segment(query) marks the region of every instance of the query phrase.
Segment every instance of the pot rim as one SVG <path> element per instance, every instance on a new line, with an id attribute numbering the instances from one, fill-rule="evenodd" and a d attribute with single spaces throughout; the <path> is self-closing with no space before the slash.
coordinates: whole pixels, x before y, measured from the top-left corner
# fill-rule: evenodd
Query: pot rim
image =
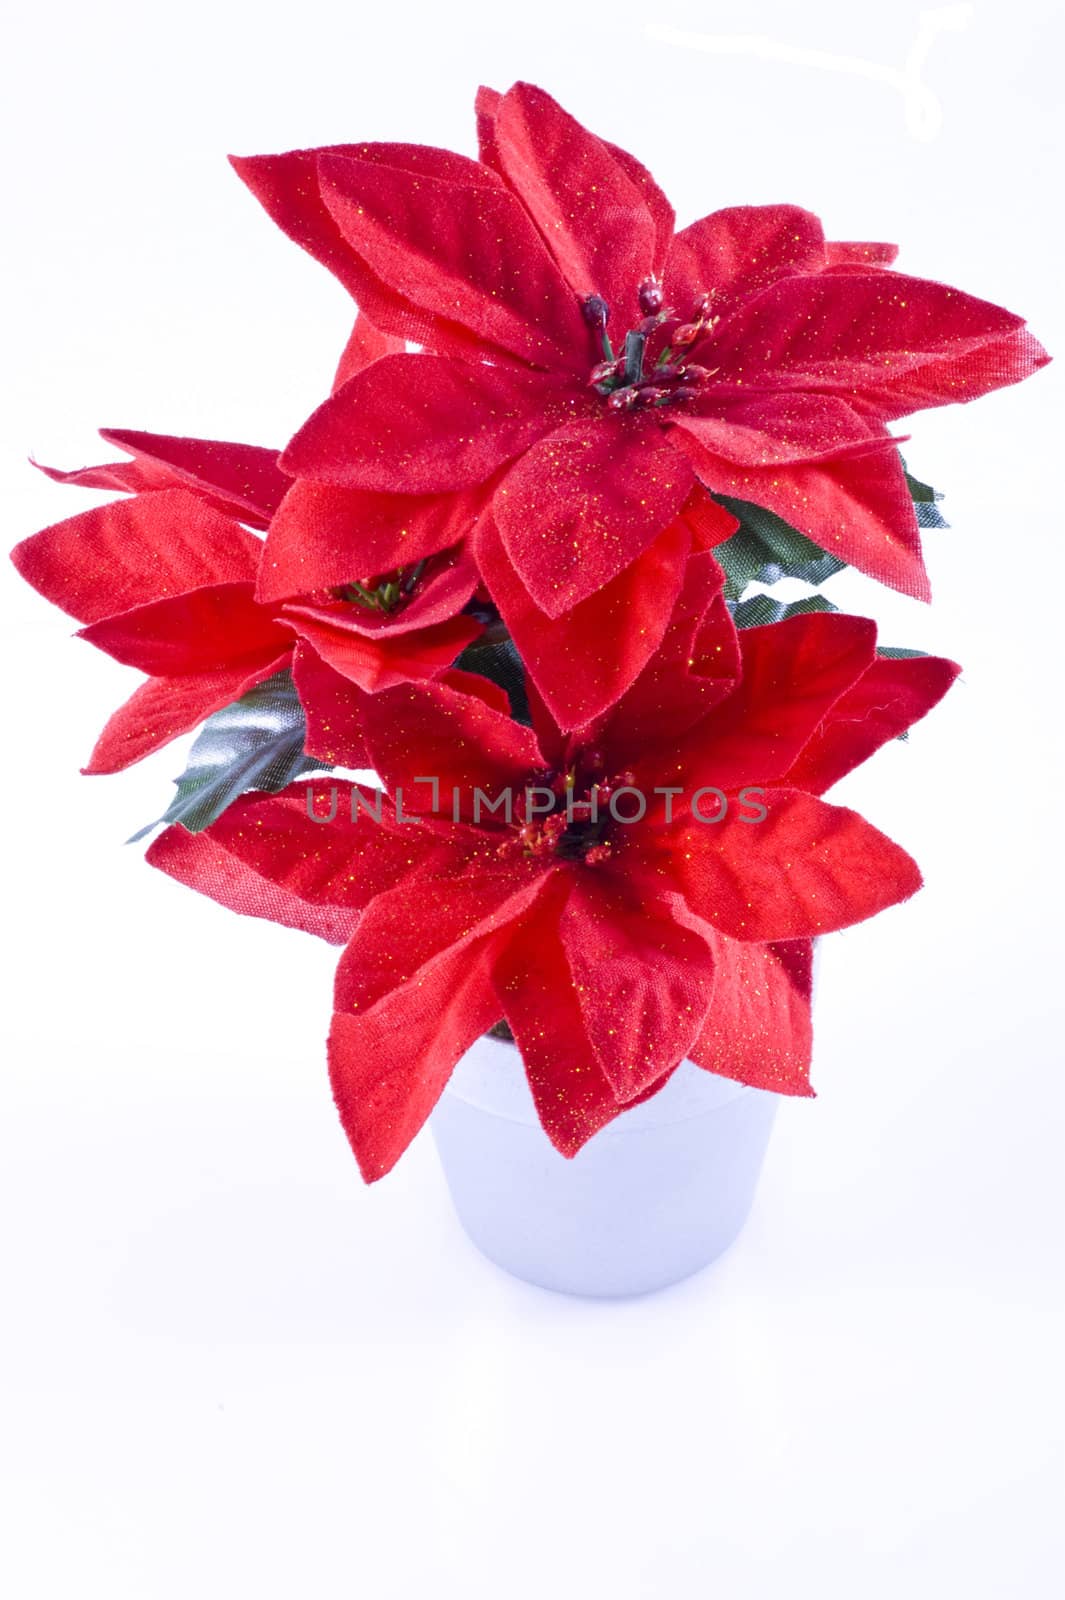
<path id="1" fill-rule="evenodd" d="M 595 1138 L 638 1136 L 713 1115 L 731 1105 L 741 1097 L 756 1094 L 775 1094 L 705 1070 L 685 1057 L 675 1070 L 678 1074 L 688 1068 L 700 1076 L 691 1082 L 708 1081 L 720 1086 L 719 1097 L 693 1109 L 656 1115 L 652 1110 L 659 1098 L 658 1094 L 629 1107 L 596 1133 Z M 527 1114 L 518 1114 L 514 1107 L 490 1103 L 484 1091 L 475 1084 L 461 1088 L 456 1082 L 457 1067 L 441 1096 L 461 1102 L 487 1116 L 524 1126 L 540 1126 L 524 1072 L 524 1066 L 516 1046 L 508 1041 L 486 1036 L 477 1041 L 483 1070 L 493 1070 L 484 1061 L 484 1054 L 510 1050 L 515 1053 L 510 1060 L 497 1062 L 502 1071 L 512 1070 L 521 1073 L 523 1090 L 528 1097 Z M 660 1092 L 668 1092 L 673 1075 Z"/>

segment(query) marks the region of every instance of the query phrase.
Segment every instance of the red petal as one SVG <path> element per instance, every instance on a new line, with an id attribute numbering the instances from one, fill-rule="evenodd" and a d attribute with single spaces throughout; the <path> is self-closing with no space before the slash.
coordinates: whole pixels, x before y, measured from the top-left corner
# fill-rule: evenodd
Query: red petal
<path id="1" fill-rule="evenodd" d="M 361 311 L 357 316 L 350 336 L 337 368 L 332 388 L 334 393 L 349 380 L 375 361 L 386 355 L 402 352 L 406 342 L 401 338 L 379 331 Z"/>
<path id="2" fill-rule="evenodd" d="M 584 1022 L 584 1030 L 619 1101 L 631 1100 L 672 1070 L 685 1056 L 698 1035 L 710 1002 L 713 980 L 713 961 L 706 939 L 679 924 L 643 898 L 639 900 L 605 873 L 579 869 L 558 925 Z"/>
<path id="3" fill-rule="evenodd" d="M 688 314 L 695 299 L 705 291 L 714 294 L 713 312 L 727 311 L 782 276 L 817 271 L 823 265 L 825 245 L 821 223 L 815 215 L 789 204 L 728 208 L 712 213 L 676 234 L 669 256 L 665 282 L 667 301 L 676 305 L 681 314 Z"/>
<path id="4" fill-rule="evenodd" d="M 499 530 L 511 559 L 538 608 L 554 618 L 570 610 L 623 571 L 681 511 L 695 481 L 685 457 L 666 442 L 656 422 L 604 416 L 591 424 L 570 424 L 528 450 L 503 481 L 492 502 Z"/>
<path id="5" fill-rule="evenodd" d="M 306 644 L 296 645 L 293 662 L 293 680 L 304 711 L 306 724 L 305 751 L 331 766 L 359 770 L 370 769 L 370 757 L 366 748 L 362 716 L 366 693 L 346 676 L 341 674 L 323 660 Z"/>
<path id="6" fill-rule="evenodd" d="M 367 261 L 373 272 L 397 294 L 432 315 L 453 319 L 475 337 L 534 365 L 563 368 L 583 374 L 588 366 L 590 338 L 575 296 L 565 284 L 522 205 L 481 165 L 476 180 L 451 181 L 341 156 L 324 156 L 318 166 L 323 197 L 342 234 Z M 371 316 L 379 326 L 389 326 L 368 305 Z"/>
<path id="7" fill-rule="evenodd" d="M 789 768 L 837 700 L 855 685 L 874 660 L 877 626 L 870 620 L 837 613 L 807 613 L 773 625 L 739 630 L 743 677 L 733 693 L 707 715 L 676 754 L 676 767 L 692 782 L 728 789 L 779 779 Z"/>
<path id="8" fill-rule="evenodd" d="M 515 1037 L 542 1127 L 556 1149 L 571 1158 L 594 1134 L 628 1107 L 618 1100 L 590 1042 L 559 933 L 558 917 L 570 886 L 566 875 L 559 874 L 502 948 L 494 966 L 493 979 L 499 1005 Z"/>
<path id="9" fill-rule="evenodd" d="M 47 476 L 60 483 L 131 493 L 188 486 L 215 509 L 259 527 L 265 527 L 290 481 L 277 466 L 277 451 L 253 446 L 219 441 L 180 438 L 123 430 L 100 430 L 106 440 L 131 453 L 134 459 L 66 472 L 33 463 Z"/>
<path id="10" fill-rule="evenodd" d="M 620 328 L 639 319 L 636 288 L 655 268 L 657 235 L 655 222 L 641 187 L 632 181 L 606 144 L 582 126 L 540 88 L 519 82 L 501 100 L 495 118 L 495 148 L 502 173 L 537 225 L 571 289 L 581 297 L 598 292 L 614 310 Z"/>
<path id="11" fill-rule="evenodd" d="M 317 178 L 318 149 L 307 149 L 273 155 L 229 158 L 233 168 L 278 226 L 291 238 L 335 274 L 350 292 L 358 297 L 361 283 L 352 252 L 321 198 Z M 352 150 L 358 147 L 331 147 Z"/>
<path id="12" fill-rule="evenodd" d="M 287 664 L 287 655 L 251 669 L 247 666 L 181 677 L 155 677 L 142 684 L 108 721 L 83 772 L 90 775 L 119 772 L 199 725 L 207 717 L 240 699 L 242 695 Z"/>
<path id="13" fill-rule="evenodd" d="M 826 270 L 838 268 L 848 270 L 865 268 L 872 269 L 891 266 L 898 254 L 898 245 L 883 242 L 835 241 L 826 241 L 825 248 Z"/>
<path id="14" fill-rule="evenodd" d="M 291 634 L 275 622 L 269 611 L 255 603 L 253 581 L 205 586 L 104 618 L 80 630 L 79 636 L 117 659 L 150 675 L 172 677 L 231 668 L 250 670 L 253 664 L 272 660 L 291 649 Z"/>
<path id="15" fill-rule="evenodd" d="M 484 494 L 479 490 L 440 496 L 393 495 L 338 488 L 301 479 L 294 484 L 272 524 L 264 549 L 257 597 L 264 602 L 309 595 L 357 580 L 371 579 L 442 552 L 465 537 L 483 506 Z"/>
<path id="16" fill-rule="evenodd" d="M 663 276 L 674 235 L 675 215 L 672 205 L 647 168 L 626 149 L 604 140 L 605 146 L 633 184 L 642 194 L 655 225 L 655 241 L 652 271 L 658 279 Z"/>
<path id="17" fill-rule="evenodd" d="M 854 403 L 867 405 L 886 421 L 923 407 L 970 399 L 1027 376 L 1047 359 L 1037 342 L 1024 332 L 1022 319 L 997 306 L 930 281 L 880 271 L 793 277 L 776 283 L 728 317 L 714 341 L 714 356 L 726 378 L 736 375 L 751 387 L 839 389 Z"/>
<path id="18" fill-rule="evenodd" d="M 503 97 L 499 92 L 486 86 L 480 86 L 476 92 L 475 109 L 479 155 L 481 162 L 500 174 L 501 170 L 495 131 L 495 120 Z"/>
<path id="19" fill-rule="evenodd" d="M 444 952 L 421 977 L 416 998 L 404 991 L 388 997 L 367 1014 L 335 1013 L 328 1041 L 330 1078 L 339 1116 L 365 1182 L 385 1177 L 424 1125 L 459 1060 L 497 1018 L 498 1004 L 490 982 L 496 940 L 490 936 L 462 948 Z"/>
<path id="20" fill-rule="evenodd" d="M 740 808 L 731 803 L 722 822 L 689 822 L 673 830 L 666 869 L 695 914 L 732 939 L 760 941 L 804 939 L 849 926 L 911 896 L 922 884 L 917 866 L 905 852 L 856 814 L 796 790 L 765 789 L 762 802 L 768 814 L 761 822 L 742 822 Z"/>
<path id="21" fill-rule="evenodd" d="M 434 677 L 452 665 L 462 650 L 483 632 L 483 626 L 470 616 L 458 616 L 418 629 L 384 629 L 370 634 L 345 614 L 356 608 L 339 604 L 327 610 L 288 605 L 285 616 L 319 656 L 343 676 L 370 693 L 402 684 Z"/>
<path id="22" fill-rule="evenodd" d="M 668 782 L 663 753 L 674 756 L 676 741 L 732 691 L 741 672 L 738 636 L 722 596 L 724 574 L 710 553 L 703 552 L 689 559 L 682 588 L 661 643 L 636 681 L 594 729 L 582 730 L 580 738 L 590 744 L 603 743 L 619 770 L 633 761 L 654 766 L 656 782 Z"/>
<path id="23" fill-rule="evenodd" d="M 464 947 L 509 925 L 532 904 L 546 880 L 542 869 L 523 860 L 506 864 L 490 853 L 469 856 L 446 844 L 433 848 L 420 862 L 408 867 L 394 866 L 391 884 L 382 885 L 364 911 L 356 933 L 337 971 L 335 994 L 336 1010 L 367 1012 L 396 991 L 407 991 L 408 1006 L 420 1010 L 417 992 L 422 975 L 442 953 Z M 385 836 L 393 850 L 404 845 L 403 829 Z M 413 827 L 408 830 L 416 839 L 430 837 Z M 484 1024 L 485 1029 L 498 1019 L 498 1011 Z"/>
<path id="24" fill-rule="evenodd" d="M 310 904 L 360 909 L 392 886 L 412 865 L 439 849 L 432 837 L 415 827 L 397 828 L 389 801 L 367 786 L 310 774 L 275 795 L 247 794 L 236 800 L 208 830 L 208 835 L 261 877 Z"/>
<path id="25" fill-rule="evenodd" d="M 452 667 L 439 678 L 441 684 L 463 695 L 472 695 L 480 699 L 491 709 L 508 718 L 512 716 L 511 700 L 504 688 L 480 674 Z"/>
<path id="26" fill-rule="evenodd" d="M 54 525 L 20 543 L 11 553 L 19 573 L 51 602 L 83 622 L 92 623 L 115 613 L 208 585 L 254 579 L 263 542 L 189 492 L 173 488 L 98 507 Z"/>
<path id="27" fill-rule="evenodd" d="M 100 429 L 102 438 L 133 455 L 146 468 L 159 468 L 172 484 L 193 489 L 217 508 L 255 526 L 265 527 L 280 503 L 291 481 L 278 465 L 277 450 L 232 442 L 168 436 L 130 430 Z"/>
<path id="28" fill-rule="evenodd" d="M 601 141 L 606 150 L 631 182 L 641 193 L 655 225 L 655 247 L 652 268 L 655 275 L 661 277 L 674 231 L 675 217 L 671 204 L 646 167 L 626 150 L 608 141 Z M 504 97 L 497 91 L 481 86 L 476 95 L 476 115 L 480 160 L 505 177 L 496 134 L 496 119 Z M 592 138 L 586 130 L 581 129 L 584 139 Z"/>
<path id="29" fill-rule="evenodd" d="M 855 391 L 855 402 L 868 406 L 877 415 L 888 418 L 905 414 L 916 409 L 970 400 L 993 390 L 1022 381 L 1047 364 L 1052 359 L 1025 327 L 946 360 L 938 357 L 923 366 L 914 368 L 906 375 L 904 400 L 890 380 L 879 391 L 872 377 Z"/>
<path id="30" fill-rule="evenodd" d="M 322 197 L 318 161 L 323 156 L 348 156 L 397 168 L 402 175 L 430 175 L 463 181 L 496 182 L 490 172 L 460 155 L 430 147 L 406 145 L 364 144 L 295 151 L 280 155 L 230 159 L 236 171 L 281 229 L 338 277 L 376 327 L 396 336 L 451 353 L 463 354 L 470 347 L 470 335 L 447 317 L 437 317 L 396 293 L 374 273 L 360 252 L 346 239 Z"/>
<path id="31" fill-rule="evenodd" d="M 961 669 L 957 664 L 946 659 L 930 656 L 908 659 L 876 659 L 855 685 L 837 700 L 781 780 L 782 785 L 819 794 L 921 718 L 943 697 Z"/>
<path id="32" fill-rule="evenodd" d="M 673 437 L 690 441 L 689 452 L 701 480 L 716 493 L 734 496 L 773 511 L 833 555 L 903 593 L 927 601 L 931 593 L 921 554 L 918 524 L 900 460 L 894 445 L 817 464 L 793 463 L 784 473 L 775 468 L 740 467 L 702 450 L 691 435 L 677 429 Z"/>
<path id="33" fill-rule="evenodd" d="M 715 982 L 711 1006 L 700 1037 L 691 1051 L 691 1059 L 706 1070 L 763 1090 L 790 1095 L 812 1096 L 809 1079 L 812 1046 L 811 1005 L 812 944 L 807 940 L 761 944 L 736 941 L 715 933 L 711 940 L 715 964 Z"/>
<path id="34" fill-rule="evenodd" d="M 53 481 L 63 484 L 132 494 L 175 486 L 175 477 L 170 471 L 148 461 L 126 460 L 66 471 L 45 465 L 31 459 L 31 464 Z"/>
<path id="35" fill-rule="evenodd" d="M 439 682 L 399 687 L 370 697 L 363 712 L 372 768 L 378 772 L 391 794 L 401 788 L 403 809 L 409 815 L 433 812 L 435 799 L 439 815 L 452 816 L 453 791 L 457 791 L 460 818 L 471 818 L 475 787 L 493 799 L 505 790 L 512 790 L 515 815 L 525 788 L 545 766 L 533 732 L 474 695 L 461 693 Z M 481 809 L 485 828 L 502 826 L 504 814 L 501 810 L 496 823 Z M 439 784 L 438 800 L 430 783 L 413 781 L 418 778 L 435 778 Z M 484 847 L 491 852 L 495 845 L 489 837 Z"/>
<path id="36" fill-rule="evenodd" d="M 316 935 L 333 944 L 345 944 L 354 930 L 357 912 L 333 906 L 313 906 L 262 877 L 232 855 L 207 833 L 192 835 L 179 825 L 167 829 L 149 848 L 144 859 L 178 881 L 240 914 L 264 919 Z"/>
<path id="37" fill-rule="evenodd" d="M 682 510 L 681 517 L 691 532 L 693 550 L 699 552 L 714 549 L 735 533 L 739 526 L 738 519 L 717 502 L 697 483 Z"/>
<path id="38" fill-rule="evenodd" d="M 568 730 L 589 722 L 611 707 L 637 677 L 660 642 L 682 582 L 692 537 L 681 519 L 667 527 L 627 569 L 567 613 L 551 618 L 537 608 L 512 566 L 490 513 L 485 513 L 476 536 L 476 560 L 528 671 L 558 726 Z"/>
<path id="39" fill-rule="evenodd" d="M 313 414 L 287 447 L 283 459 L 289 472 L 341 487 L 409 495 L 442 492 L 480 484 L 537 439 L 580 412 L 591 413 L 592 402 L 575 388 L 561 387 L 553 377 L 518 367 L 466 362 L 424 354 L 388 355 L 348 382 Z"/>
<path id="40" fill-rule="evenodd" d="M 728 394 L 723 389 L 710 391 L 700 403 L 698 411 L 674 415 L 672 425 L 691 435 L 708 453 L 740 465 L 767 466 L 782 463 L 809 462 L 884 445 L 885 430 L 864 417 L 838 397 L 797 392 L 753 397 L 734 391 Z"/>
<path id="41" fill-rule="evenodd" d="M 499 1003 L 492 987 L 492 971 L 502 929 L 529 907 L 539 888 L 539 879 L 526 875 L 515 893 L 516 875 L 451 867 L 416 871 L 368 907 L 337 971 L 334 1018 L 329 1043 L 330 1073 L 339 1113 L 364 1177 L 370 1182 L 388 1172 L 424 1123 L 461 1055 L 498 1019 Z"/>
<path id="42" fill-rule="evenodd" d="M 414 590 L 396 611 L 388 613 L 346 600 L 314 599 L 286 602 L 281 610 L 284 620 L 302 631 L 303 625 L 315 621 L 324 628 L 339 628 L 346 632 L 355 632 L 379 642 L 409 633 L 417 633 L 437 624 L 454 619 L 470 600 L 480 582 L 480 576 L 471 557 L 461 548 L 429 561 L 415 583 Z"/>

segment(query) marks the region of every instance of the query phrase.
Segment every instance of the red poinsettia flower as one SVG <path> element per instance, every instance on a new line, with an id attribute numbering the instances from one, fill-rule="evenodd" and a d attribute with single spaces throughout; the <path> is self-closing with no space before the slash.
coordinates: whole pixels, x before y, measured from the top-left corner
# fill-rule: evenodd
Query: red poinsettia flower
<path id="1" fill-rule="evenodd" d="M 265 545 L 245 524 L 266 528 L 289 484 L 270 450 L 229 443 L 110 431 L 104 436 L 132 453 L 133 460 L 67 473 L 46 469 L 51 477 L 85 486 L 132 491 L 132 498 L 93 509 L 34 534 L 11 553 L 19 572 L 46 597 L 85 624 L 79 634 L 117 659 L 148 674 L 148 679 L 107 723 L 85 770 L 90 773 L 119 771 L 193 727 L 284 667 L 292 667 L 298 688 L 306 671 L 321 677 L 321 662 L 366 693 L 442 672 L 481 631 L 481 623 L 463 612 L 479 580 L 471 560 L 453 551 L 390 573 L 358 577 L 349 571 L 346 583 L 272 607 L 255 599 Z"/>
<path id="2" fill-rule="evenodd" d="M 478 507 L 475 493 L 427 496 L 367 496 L 300 478 L 286 496 L 271 526 L 257 595 L 264 603 L 291 605 L 286 597 L 310 584 L 325 588 L 357 558 L 381 568 L 403 561 L 434 559 L 425 553 L 449 546 L 473 561 L 532 678 L 557 720 L 565 727 L 580 726 L 610 706 L 630 686 L 658 646 L 682 584 L 689 555 L 713 548 L 736 530 L 736 519 L 701 490 L 693 490 L 678 514 L 636 559 L 571 607 L 550 618 L 539 609 L 509 559 L 492 512 Z"/>
<path id="3" fill-rule="evenodd" d="M 272 520 L 257 598 L 275 605 L 309 587 L 326 589 L 357 559 L 381 568 L 433 558 L 431 553 L 455 542 L 473 554 L 492 601 L 501 614 L 530 674 L 558 722 L 567 727 L 582 725 L 614 702 L 633 682 L 659 644 L 682 583 L 688 555 L 717 545 L 737 529 L 737 520 L 700 488 L 693 489 L 677 517 L 623 570 L 568 609 L 550 618 L 537 607 L 510 561 L 482 492 L 428 496 L 365 494 L 302 478 L 293 484 Z M 403 342 L 379 332 L 360 314 L 340 362 L 335 389 Z"/>
<path id="4" fill-rule="evenodd" d="M 747 1083 L 795 1094 L 809 1094 L 809 941 L 910 896 L 921 882 L 910 856 L 854 813 L 821 800 L 821 791 L 935 704 L 958 670 L 943 659 L 877 659 L 873 623 L 837 614 L 810 614 L 737 636 L 722 601 L 720 571 L 705 553 L 694 557 L 662 647 L 619 704 L 580 732 L 565 734 L 533 695 L 535 730 L 512 721 L 487 685 L 478 696 L 443 683 L 403 686 L 372 698 L 363 717 L 366 747 L 390 797 L 340 784 L 298 784 L 274 797 L 244 797 L 197 840 L 172 828 L 148 852 L 155 865 L 234 908 L 339 937 L 351 933 L 337 975 L 329 1060 L 337 1104 L 363 1173 L 370 1180 L 388 1171 L 425 1120 L 460 1055 L 503 1015 L 514 1033 L 545 1130 L 562 1153 L 571 1154 L 618 1112 L 660 1085 L 684 1057 Z M 334 747 L 350 711 L 350 691 L 334 676 L 314 701 Z"/>
<path id="5" fill-rule="evenodd" d="M 965 400 L 1025 377 L 1048 358 L 1017 316 L 954 289 L 894 272 L 890 246 L 826 243 L 819 220 L 795 206 L 736 207 L 713 213 L 677 233 L 669 201 L 635 157 L 588 132 L 542 90 L 520 83 L 504 95 L 481 91 L 479 161 L 434 148 L 396 144 L 350 145 L 235 161 L 236 169 L 281 227 L 340 276 L 376 327 L 424 346 L 423 353 L 391 352 L 348 379 L 296 435 L 282 460 L 289 470 L 320 485 L 327 504 L 346 491 L 349 536 L 369 516 L 388 516 L 422 552 L 441 493 L 493 512 L 485 541 L 499 542 L 534 607 L 549 619 L 570 611 L 630 566 L 675 520 L 697 484 L 768 507 L 844 560 L 906 593 L 928 596 L 915 515 L 888 423 L 918 408 Z"/>

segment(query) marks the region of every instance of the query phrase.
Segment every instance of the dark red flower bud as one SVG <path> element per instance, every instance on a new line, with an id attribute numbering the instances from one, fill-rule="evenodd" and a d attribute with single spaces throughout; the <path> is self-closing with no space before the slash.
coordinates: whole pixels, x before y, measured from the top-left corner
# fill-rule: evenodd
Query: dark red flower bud
<path id="1" fill-rule="evenodd" d="M 638 400 L 640 405 L 644 407 L 653 405 L 667 397 L 669 390 L 653 385 L 644 385 L 638 391 Z"/>
<path id="2" fill-rule="evenodd" d="M 691 322 L 682 325 L 673 332 L 670 339 L 672 349 L 685 349 L 695 343 L 704 331 L 698 322 Z"/>
<path id="3" fill-rule="evenodd" d="M 678 374 L 679 380 L 683 385 L 698 385 L 709 379 L 712 375 L 711 370 L 695 363 L 685 364 Z"/>
<path id="4" fill-rule="evenodd" d="M 651 276 L 643 280 L 639 286 L 637 295 L 639 307 L 645 316 L 654 316 L 661 310 L 663 303 L 663 296 L 662 287 L 659 281 Z"/>
<path id="5" fill-rule="evenodd" d="M 598 331 L 605 331 L 609 318 L 609 305 L 600 295 L 594 294 L 585 298 L 580 305 L 584 319 L 589 326 Z"/>
<path id="6" fill-rule="evenodd" d="M 606 403 L 609 409 L 615 411 L 627 411 L 640 403 L 640 392 L 633 385 L 613 390 Z"/>
<path id="7" fill-rule="evenodd" d="M 615 361 L 605 361 L 600 363 L 593 368 L 589 378 L 589 385 L 595 387 L 608 382 L 619 374 L 623 366 L 623 362 Z"/>
<path id="8" fill-rule="evenodd" d="M 713 297 L 711 292 L 704 292 L 697 299 L 693 308 L 693 320 L 704 320 L 709 317 Z"/>

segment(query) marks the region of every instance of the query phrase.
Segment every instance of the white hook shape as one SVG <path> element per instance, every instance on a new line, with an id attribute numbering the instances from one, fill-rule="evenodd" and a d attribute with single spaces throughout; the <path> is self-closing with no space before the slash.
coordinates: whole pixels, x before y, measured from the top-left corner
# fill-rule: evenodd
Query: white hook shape
<path id="1" fill-rule="evenodd" d="M 859 77 L 883 83 L 902 93 L 907 131 L 918 141 L 929 142 L 940 132 L 944 115 L 939 99 L 922 77 L 933 42 L 943 33 L 963 31 L 973 18 L 973 5 L 960 2 L 923 11 L 918 15 L 916 36 L 901 68 L 795 45 L 766 35 L 733 34 L 711 35 L 650 23 L 643 29 L 646 36 L 662 43 L 711 54 L 739 56 L 746 55 Z"/>

